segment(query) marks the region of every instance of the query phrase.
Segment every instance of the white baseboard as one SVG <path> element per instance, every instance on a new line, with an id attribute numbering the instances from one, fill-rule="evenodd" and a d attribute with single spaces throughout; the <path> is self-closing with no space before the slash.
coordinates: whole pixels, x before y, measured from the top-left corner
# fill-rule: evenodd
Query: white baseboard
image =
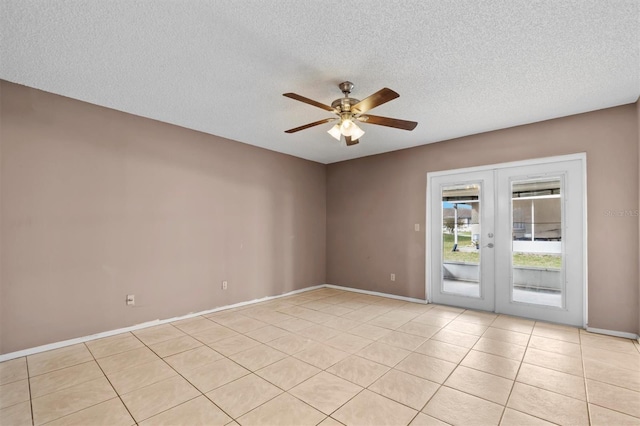
<path id="1" fill-rule="evenodd" d="M 610 330 L 596 328 L 588 327 L 587 326 L 586 331 L 593 333 L 601 334 L 606 335 L 617 337 L 625 338 L 633 340 L 640 340 L 639 336 L 637 334 Z"/>
<path id="2" fill-rule="evenodd" d="M 328 284 L 322 284 L 293 291 L 279 295 L 266 297 L 224 306 L 185 315 L 162 320 L 158 319 L 151 321 L 131 326 L 58 342 L 0 355 L 0 362 L 6 361 L 17 358 L 64 347 L 86 342 L 119 334 L 138 330 L 154 326 L 213 313 L 224 310 L 250 305 L 319 289 L 328 288 L 341 290 L 382 297 L 416 303 L 427 304 L 426 300 L 384 293 Z M 640 344 L 640 338 L 637 334 L 587 327 L 587 331 L 595 333 L 637 340 Z"/>
<path id="3" fill-rule="evenodd" d="M 176 321 L 195 317 L 220 311 L 244 306 L 263 302 L 304 292 L 325 288 L 324 284 L 309 287 L 274 296 L 269 296 L 262 298 L 219 307 L 199 312 L 184 315 L 167 319 L 158 319 L 131 326 L 67 340 L 57 342 L 0 355 L 0 362 L 51 350 L 86 342 L 119 334 L 129 332 Z"/>
<path id="4" fill-rule="evenodd" d="M 383 297 L 388 298 L 410 302 L 424 304 L 428 303 L 426 300 L 408 297 L 378 292 L 339 286 L 331 284 L 325 284 L 325 287 L 329 288 L 342 290 L 359 293 L 375 296 Z"/>

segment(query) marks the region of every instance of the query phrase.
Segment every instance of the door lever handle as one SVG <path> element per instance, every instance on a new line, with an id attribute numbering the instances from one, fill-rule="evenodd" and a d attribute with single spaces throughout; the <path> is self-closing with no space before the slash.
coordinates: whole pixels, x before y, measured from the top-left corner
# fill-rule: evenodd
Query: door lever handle
<path id="1" fill-rule="evenodd" d="M 493 248 L 494 246 L 494 244 L 493 243 L 489 243 L 486 245 L 482 247 L 484 247 Z"/>

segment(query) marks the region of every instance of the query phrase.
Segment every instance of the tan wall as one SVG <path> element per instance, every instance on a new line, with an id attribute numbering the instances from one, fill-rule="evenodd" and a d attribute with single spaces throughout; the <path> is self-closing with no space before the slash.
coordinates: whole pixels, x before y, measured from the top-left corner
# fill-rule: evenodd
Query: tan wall
<path id="1" fill-rule="evenodd" d="M 604 212 L 611 209 L 632 210 L 639 205 L 637 113 L 635 104 L 467 137 L 329 165 L 327 169 L 327 279 L 328 283 L 425 299 L 425 242 L 426 172 L 437 171 L 581 152 L 587 152 L 589 292 L 589 326 L 598 328 L 636 333 L 638 329 L 638 254 L 638 218 L 629 216 L 617 217 L 606 216 Z M 396 282 L 390 282 L 390 273 L 396 273 Z M 414 232 L 414 224 L 420 224 L 420 232 Z M 437 126 L 437 123 L 421 123 L 422 126 Z"/>
<path id="2" fill-rule="evenodd" d="M 424 299 L 425 176 L 427 172 L 585 151 L 588 156 L 590 326 L 632 332 L 640 331 L 640 285 L 638 265 L 639 225 L 637 219 L 605 217 L 604 210 L 640 208 L 640 105 L 631 105 L 325 166 L 227 140 L 0 81 L 0 354 L 43 344 L 302 288 L 326 282 Z M 137 307 L 125 307 L 124 296 L 136 293 Z M 222 279 L 230 280 L 229 291 L 219 289 Z M 396 283 L 388 282 L 391 271 L 397 275 Z M 414 232 L 413 224 L 420 223 L 420 232 Z"/>
<path id="3" fill-rule="evenodd" d="M 1 255 L 1 306 L 0 354 L 158 319 L 162 319 L 325 283 L 326 166 L 319 164 L 1 81 L 0 185 Z M 125 295 L 136 294 L 136 307 L 125 306 Z M 229 290 L 221 291 L 221 280 L 229 280 Z"/>

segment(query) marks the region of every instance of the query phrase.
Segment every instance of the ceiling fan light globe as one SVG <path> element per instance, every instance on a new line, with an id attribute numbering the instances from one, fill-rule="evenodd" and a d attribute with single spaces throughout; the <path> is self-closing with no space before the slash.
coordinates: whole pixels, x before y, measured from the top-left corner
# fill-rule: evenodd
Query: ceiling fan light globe
<path id="1" fill-rule="evenodd" d="M 365 132 L 359 127 L 358 126 L 354 124 L 352 127 L 351 134 L 351 140 L 353 141 L 357 140 L 362 136 L 363 136 Z"/>
<path id="2" fill-rule="evenodd" d="M 349 119 L 344 119 L 341 124 L 340 127 L 341 133 L 345 136 L 351 136 L 351 132 L 353 127 L 355 124 Z"/>
<path id="3" fill-rule="evenodd" d="M 342 135 L 351 137 L 353 141 L 354 140 L 360 137 L 364 133 L 353 121 L 349 120 L 345 120 L 341 125 L 341 129 Z"/>
<path id="4" fill-rule="evenodd" d="M 340 126 L 337 124 L 333 126 L 328 132 L 330 135 L 339 141 L 340 141 L 341 137 L 342 133 L 341 135 Z"/>

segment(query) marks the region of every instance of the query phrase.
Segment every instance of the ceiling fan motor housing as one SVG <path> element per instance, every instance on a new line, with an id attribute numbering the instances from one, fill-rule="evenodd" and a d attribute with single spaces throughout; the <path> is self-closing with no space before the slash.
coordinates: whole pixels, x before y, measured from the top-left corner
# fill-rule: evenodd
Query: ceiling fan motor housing
<path id="1" fill-rule="evenodd" d="M 344 98 L 339 98 L 332 102 L 331 107 L 335 109 L 338 114 L 343 113 L 351 112 L 355 113 L 355 111 L 351 111 L 351 107 L 361 101 L 354 98 L 350 98 L 349 95 L 355 85 L 352 82 L 346 81 L 339 84 L 338 86 L 344 95 Z"/>
<path id="2" fill-rule="evenodd" d="M 339 113 L 347 112 L 351 112 L 355 113 L 355 111 L 351 111 L 351 107 L 361 101 L 354 98 L 344 97 L 346 98 L 339 98 L 332 102 L 331 107 L 335 109 Z"/>

